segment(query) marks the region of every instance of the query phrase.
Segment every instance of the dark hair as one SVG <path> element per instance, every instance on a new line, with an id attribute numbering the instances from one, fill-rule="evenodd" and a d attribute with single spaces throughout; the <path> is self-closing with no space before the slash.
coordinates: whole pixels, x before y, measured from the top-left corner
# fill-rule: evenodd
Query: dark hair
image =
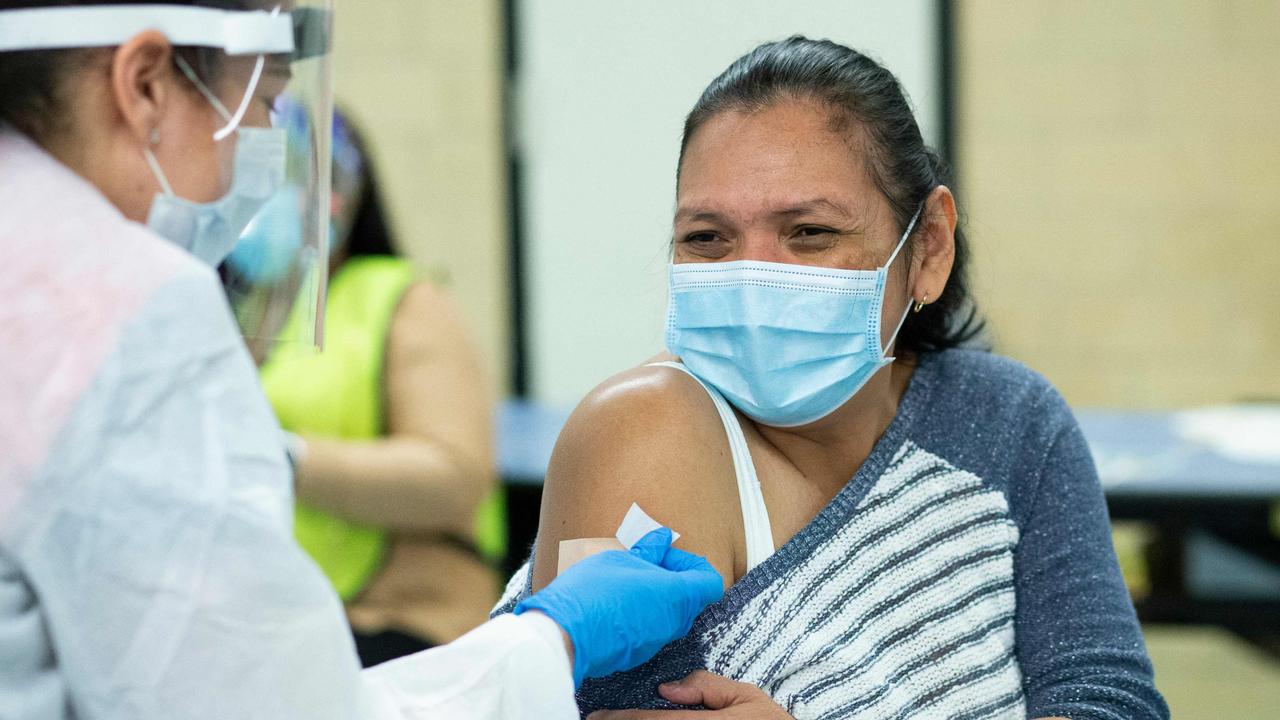
<path id="1" fill-rule="evenodd" d="M 69 116 L 65 95 L 65 85 L 69 75 L 81 67 L 94 48 L 0 52 L 0 124 L 7 124 L 39 143 L 44 143 L 58 132 L 67 129 L 66 123 Z M 221 52 L 212 48 L 176 47 L 174 51 L 183 55 L 201 77 L 210 78 L 217 72 Z M 262 0 L 147 0 L 153 4 L 192 5 L 238 10 L 262 6 Z M 0 0 L 0 10 L 82 5 L 87 4 L 76 0 Z M 137 0 L 94 0 L 93 5 L 137 4 Z"/>
<path id="2" fill-rule="evenodd" d="M 387 216 L 375 169 L 364 134 L 345 111 L 338 111 L 345 124 L 348 137 L 360 156 L 361 164 L 361 184 L 355 213 L 347 233 L 346 254 L 350 257 L 374 255 L 398 256 L 397 250 L 387 220 Z"/>
<path id="3" fill-rule="evenodd" d="M 952 186 L 949 168 L 937 153 L 925 144 L 910 106 L 897 79 L 880 64 L 857 51 L 831 41 L 794 36 L 781 41 L 762 44 L 733 63 L 706 88 L 685 121 L 680 151 L 681 164 L 690 139 L 705 122 L 725 110 L 757 111 L 786 98 L 814 99 L 833 109 L 832 128 L 843 128 L 855 120 L 867 134 L 867 173 L 890 204 L 901 231 L 933 189 L 941 185 Z M 967 271 L 969 248 L 964 232 L 958 225 L 955 232 L 955 257 L 952 272 L 942 295 L 906 321 L 896 342 L 899 347 L 914 352 L 946 349 L 972 343 L 985 327 L 971 299 Z"/>

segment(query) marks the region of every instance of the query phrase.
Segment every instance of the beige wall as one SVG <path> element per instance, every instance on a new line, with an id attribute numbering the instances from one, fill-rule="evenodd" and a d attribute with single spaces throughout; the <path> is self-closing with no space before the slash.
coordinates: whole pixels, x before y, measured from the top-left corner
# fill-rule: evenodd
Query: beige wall
<path id="1" fill-rule="evenodd" d="M 1280 78 L 1280 2 L 1175 0 L 1063 2 L 1040 0 L 1033 2 L 969 2 L 958 5 L 958 181 L 976 254 L 978 292 L 996 333 L 997 349 L 1045 373 L 1076 406 L 1172 407 L 1264 396 L 1280 398 Z"/>
<path id="2" fill-rule="evenodd" d="M 396 233 L 406 254 L 436 270 L 448 272 L 450 285 L 486 361 L 496 389 L 504 390 L 508 374 L 508 285 L 505 169 L 502 134 L 503 23 L 500 0 L 449 2 L 445 0 L 336 0 L 335 49 L 335 90 L 338 102 L 348 108 L 369 137 Z"/>

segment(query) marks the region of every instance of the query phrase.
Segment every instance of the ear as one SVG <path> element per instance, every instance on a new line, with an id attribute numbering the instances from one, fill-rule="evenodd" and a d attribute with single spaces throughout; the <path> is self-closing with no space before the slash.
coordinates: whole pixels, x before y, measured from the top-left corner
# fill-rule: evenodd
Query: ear
<path id="1" fill-rule="evenodd" d="M 923 226 L 917 250 L 913 255 L 914 274 L 910 289 L 913 302 L 931 302 L 940 297 L 946 285 L 954 262 L 955 252 L 955 231 L 957 224 L 957 213 L 953 195 L 947 186 L 938 186 L 932 190 L 927 198 L 922 216 Z"/>
<path id="2" fill-rule="evenodd" d="M 115 107 L 124 123 L 141 144 L 147 144 L 152 131 L 158 127 L 168 105 L 174 101 L 174 93 L 179 92 L 172 61 L 173 49 L 167 38 L 158 31 L 150 30 L 138 34 L 123 44 L 114 52 L 111 64 L 110 88 Z"/>

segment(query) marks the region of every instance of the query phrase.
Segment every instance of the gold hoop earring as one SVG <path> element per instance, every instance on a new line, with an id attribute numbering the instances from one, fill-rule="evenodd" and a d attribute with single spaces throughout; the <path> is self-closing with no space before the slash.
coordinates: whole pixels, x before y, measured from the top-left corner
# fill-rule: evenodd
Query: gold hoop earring
<path id="1" fill-rule="evenodd" d="M 917 302 L 913 310 L 914 313 L 918 313 L 924 308 L 928 301 L 929 296 L 926 294 L 921 301 Z"/>

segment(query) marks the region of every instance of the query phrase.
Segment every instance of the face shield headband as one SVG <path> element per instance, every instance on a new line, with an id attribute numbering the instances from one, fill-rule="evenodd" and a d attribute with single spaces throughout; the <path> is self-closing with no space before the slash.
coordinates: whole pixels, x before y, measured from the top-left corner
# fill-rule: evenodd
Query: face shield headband
<path id="1" fill-rule="evenodd" d="M 314 32 L 315 26 L 328 22 L 327 9 L 302 6 L 291 11 L 271 10 L 229 10 L 199 6 L 152 4 L 122 5 L 89 5 L 15 9 L 0 11 L 0 52 L 116 46 L 143 31 L 155 30 L 165 35 L 173 45 L 217 48 L 230 55 L 289 54 L 295 61 L 329 52 L 327 33 Z"/>

